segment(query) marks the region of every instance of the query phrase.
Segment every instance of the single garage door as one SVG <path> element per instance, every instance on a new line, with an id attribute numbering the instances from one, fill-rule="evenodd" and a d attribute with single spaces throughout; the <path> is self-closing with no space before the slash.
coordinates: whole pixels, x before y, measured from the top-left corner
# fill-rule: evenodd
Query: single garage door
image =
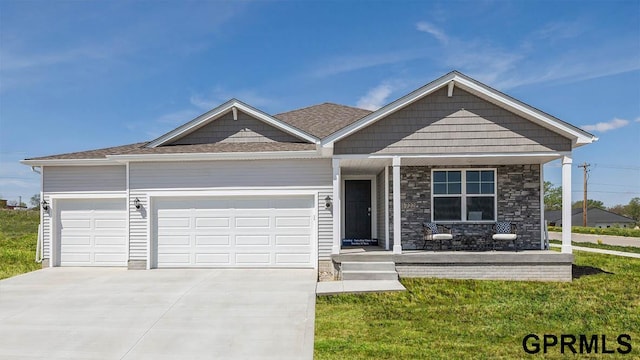
<path id="1" fill-rule="evenodd" d="M 272 197 L 160 198 L 154 201 L 156 212 L 156 245 L 157 267 L 313 267 L 314 236 L 314 198 L 308 197 Z"/>
<path id="2" fill-rule="evenodd" d="M 58 241 L 57 246 L 59 257 L 58 265 L 63 266 L 126 266 L 127 261 L 126 220 L 126 199 L 91 199 L 89 200 L 58 200 L 56 204 L 58 219 L 57 227 Z"/>

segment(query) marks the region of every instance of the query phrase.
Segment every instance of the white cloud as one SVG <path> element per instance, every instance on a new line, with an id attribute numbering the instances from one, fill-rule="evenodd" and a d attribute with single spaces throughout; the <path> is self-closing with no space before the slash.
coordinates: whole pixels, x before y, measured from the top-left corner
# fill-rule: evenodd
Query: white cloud
<path id="1" fill-rule="evenodd" d="M 440 29 L 434 25 L 430 23 L 425 21 L 421 21 L 416 24 L 416 28 L 418 31 L 425 32 L 431 35 L 435 38 L 442 43 L 447 44 L 449 41 L 449 37 L 445 34 L 443 30 Z"/>
<path id="2" fill-rule="evenodd" d="M 385 105 L 389 96 L 393 90 L 393 86 L 387 82 L 385 82 L 371 89 L 363 96 L 359 98 L 356 105 L 357 107 L 365 109 L 374 111 Z"/>
<path id="3" fill-rule="evenodd" d="M 639 117 L 635 119 L 635 122 L 639 122 L 640 124 L 640 117 Z"/>
<path id="4" fill-rule="evenodd" d="M 311 72 L 314 77 L 323 77 L 373 67 L 383 65 L 392 64 L 424 57 L 423 53 L 412 51 L 392 51 L 376 54 L 356 55 L 336 56 L 328 59 L 324 59 L 319 67 Z"/>
<path id="5" fill-rule="evenodd" d="M 189 100 L 192 105 L 207 111 L 212 109 L 233 98 L 237 99 L 246 103 L 249 105 L 260 108 L 262 107 L 275 105 L 276 101 L 270 98 L 262 96 L 253 90 L 242 90 L 228 91 L 221 87 L 216 87 L 206 95 L 200 94 L 192 95 Z"/>
<path id="6" fill-rule="evenodd" d="M 630 122 L 624 119 L 615 118 L 608 122 L 600 122 L 596 124 L 592 125 L 588 125 L 582 126 L 582 129 L 589 131 L 604 132 L 620 128 L 625 126 L 629 124 Z"/>
<path id="7" fill-rule="evenodd" d="M 533 33 L 534 36 L 543 39 L 556 40 L 569 39 L 574 38 L 581 34 L 584 30 L 584 26 L 578 21 L 561 21 L 555 22 L 548 23 L 543 26 Z"/>

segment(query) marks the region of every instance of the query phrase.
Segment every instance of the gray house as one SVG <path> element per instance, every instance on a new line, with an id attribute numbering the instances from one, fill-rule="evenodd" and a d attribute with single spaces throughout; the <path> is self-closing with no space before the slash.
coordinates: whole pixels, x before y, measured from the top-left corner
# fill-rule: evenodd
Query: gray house
<path id="1" fill-rule="evenodd" d="M 592 135 L 455 71 L 453 71 L 373 112 L 346 106 L 326 103 L 271 116 L 235 98 L 150 142 L 22 160 L 24 164 L 39 168 L 42 175 L 42 227 L 44 266 L 125 266 L 143 269 L 177 267 L 306 267 L 330 272 L 337 268 L 338 257 L 349 244 L 376 244 L 389 254 L 400 255 L 424 248 L 422 222 L 434 222 L 454 228 L 454 241 L 444 244 L 444 250 L 479 250 L 491 226 L 500 220 L 517 224 L 519 250 L 539 250 L 543 248 L 543 163 L 562 158 L 564 202 L 563 223 L 570 223 L 571 166 L 573 149 L 598 140 Z M 570 233 L 563 233 L 563 253 L 571 253 Z M 500 258 L 511 264 L 519 261 L 500 251 Z"/>
<path id="2" fill-rule="evenodd" d="M 618 226 L 624 228 L 633 226 L 635 222 L 633 219 L 620 215 L 611 212 L 603 209 L 595 208 L 589 208 L 587 211 L 587 227 L 606 228 Z M 550 226 L 557 226 L 561 227 L 563 223 L 562 218 L 562 214 L 560 210 L 553 210 L 549 211 L 545 211 L 545 219 Z M 583 208 L 572 209 L 572 226 L 582 226 L 583 222 Z"/>

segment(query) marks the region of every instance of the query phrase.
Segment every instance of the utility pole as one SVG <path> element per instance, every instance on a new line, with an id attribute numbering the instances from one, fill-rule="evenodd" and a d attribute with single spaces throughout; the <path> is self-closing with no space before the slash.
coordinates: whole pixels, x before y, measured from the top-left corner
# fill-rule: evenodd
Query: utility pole
<path id="1" fill-rule="evenodd" d="M 579 168 L 583 168 L 583 187 L 584 191 L 583 198 L 583 227 L 587 227 L 587 203 L 588 195 L 587 188 L 588 172 L 589 172 L 588 168 L 590 165 L 585 162 L 581 165 L 578 165 Z"/>

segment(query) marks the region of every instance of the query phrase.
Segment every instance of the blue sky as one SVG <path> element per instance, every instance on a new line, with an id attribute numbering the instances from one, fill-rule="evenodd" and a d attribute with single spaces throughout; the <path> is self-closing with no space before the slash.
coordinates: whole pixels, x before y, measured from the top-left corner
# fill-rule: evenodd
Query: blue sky
<path id="1" fill-rule="evenodd" d="M 18 161 L 30 157 L 92 149 L 149 140 L 234 97 L 273 114 L 326 101 L 374 109 L 385 104 L 450 71 L 456 69 L 529 104 L 595 134 L 601 140 L 574 152 L 573 199 L 582 198 L 582 172 L 576 166 L 585 161 L 592 164 L 589 183 L 590 197 L 611 206 L 640 195 L 640 5 L 640 1 L 559 1 L 555 2 L 449 1 L 331 1 L 249 2 L 177 1 L 96 2 L 72 1 L 5 1 L 0 2 L 0 194 L 7 200 L 27 199 L 39 191 L 39 176 Z M 545 179 L 561 184 L 559 163 L 545 166 Z"/>

